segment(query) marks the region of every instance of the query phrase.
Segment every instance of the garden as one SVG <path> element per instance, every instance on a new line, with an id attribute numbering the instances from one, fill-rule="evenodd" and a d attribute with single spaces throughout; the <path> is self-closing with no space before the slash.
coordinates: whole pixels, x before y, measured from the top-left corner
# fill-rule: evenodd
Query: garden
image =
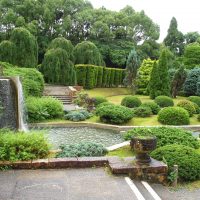
<path id="1" fill-rule="evenodd" d="M 162 43 L 158 43 L 159 30 L 156 24 L 143 12 L 136 12 L 129 6 L 118 12 L 101 9 L 94 9 L 90 4 L 80 0 L 75 4 L 69 2 L 65 5 L 57 2 L 62 9 L 56 15 L 53 10 L 59 10 L 56 4 L 52 4 L 52 11 L 48 5 L 48 1 L 45 0 L 43 6 L 40 1 L 34 1 L 41 10 L 34 9 L 31 14 L 26 12 L 28 4 L 24 4 L 20 9 L 17 1 L 12 5 L 1 3 L 0 8 L 4 8 L 0 14 L 4 29 L 0 31 L 0 77 L 0 105 L 0 120 L 2 120 L 7 111 L 5 100 L 2 95 L 5 90 L 1 82 L 9 77 L 19 76 L 22 84 L 26 110 L 27 122 L 30 128 L 28 133 L 19 130 L 15 127 L 7 127 L 0 121 L 0 162 L 12 162 L 51 158 L 92 157 L 103 157 L 118 156 L 122 159 L 135 156 L 136 152 L 127 144 L 115 150 L 109 150 L 112 146 L 130 141 L 135 137 L 157 137 L 157 148 L 150 153 L 151 157 L 166 164 L 168 168 L 168 183 L 174 182 L 175 177 L 173 169 L 174 165 L 178 165 L 179 169 L 178 180 L 182 183 L 200 180 L 200 143 L 199 139 L 200 119 L 200 34 L 195 31 L 184 35 L 179 31 L 176 19 L 172 18 L 167 36 Z M 64 109 L 63 103 L 55 98 L 43 95 L 45 85 L 64 86 L 82 86 L 82 90 L 76 93 L 76 97 L 72 103 L 78 108 L 74 110 Z M 75 14 L 65 8 L 74 7 Z M 139 29 L 140 37 L 133 31 L 126 31 Z M 112 19 L 114 25 L 109 24 L 106 18 Z M 134 18 L 136 24 L 130 23 Z M 97 22 L 91 16 L 96 16 Z"/>

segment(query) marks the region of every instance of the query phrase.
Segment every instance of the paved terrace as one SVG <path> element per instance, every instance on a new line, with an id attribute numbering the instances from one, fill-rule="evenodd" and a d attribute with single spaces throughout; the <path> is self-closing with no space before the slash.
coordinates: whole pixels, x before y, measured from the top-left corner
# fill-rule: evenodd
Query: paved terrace
<path id="1" fill-rule="evenodd" d="M 139 200 L 170 200 L 174 199 L 179 200 L 197 200 L 200 196 L 200 190 L 190 191 L 184 190 L 180 190 L 176 192 L 170 192 L 167 188 L 157 184 L 153 184 L 149 190 L 148 185 L 144 184 L 146 182 L 135 181 L 133 182 L 128 178 L 121 176 L 115 176 L 111 175 L 103 168 L 94 168 L 92 169 L 84 169 L 40 170 L 16 170 L 0 171 L 0 200 Z"/>

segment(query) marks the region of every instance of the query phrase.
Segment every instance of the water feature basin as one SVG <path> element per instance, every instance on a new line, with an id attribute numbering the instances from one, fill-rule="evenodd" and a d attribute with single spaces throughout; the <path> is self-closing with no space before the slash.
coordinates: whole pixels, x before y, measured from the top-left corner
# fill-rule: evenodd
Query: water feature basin
<path id="1" fill-rule="evenodd" d="M 77 144 L 83 142 L 91 142 L 101 144 L 105 147 L 107 147 L 118 144 L 124 142 L 123 136 L 118 132 L 117 131 L 104 129 L 85 127 L 66 127 L 64 128 L 51 128 L 47 130 L 47 135 L 49 142 L 53 145 L 53 149 L 58 149 L 60 145 L 65 144 L 69 145 L 72 144 Z"/>

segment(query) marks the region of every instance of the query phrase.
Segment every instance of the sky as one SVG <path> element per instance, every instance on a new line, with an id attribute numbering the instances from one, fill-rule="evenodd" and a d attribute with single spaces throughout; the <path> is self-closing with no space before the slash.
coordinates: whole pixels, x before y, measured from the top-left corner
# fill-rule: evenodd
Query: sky
<path id="1" fill-rule="evenodd" d="M 133 6 L 134 10 L 139 11 L 144 10 L 145 12 L 154 22 L 160 26 L 160 37 L 159 41 L 163 41 L 167 34 L 167 32 L 171 20 L 173 16 L 177 19 L 178 25 L 178 29 L 185 34 L 185 33 L 190 32 L 198 31 L 200 34 L 200 0 L 89 0 L 95 8 L 98 8 L 103 6 L 107 8 L 108 9 L 117 11 L 123 8 L 127 5 Z"/>

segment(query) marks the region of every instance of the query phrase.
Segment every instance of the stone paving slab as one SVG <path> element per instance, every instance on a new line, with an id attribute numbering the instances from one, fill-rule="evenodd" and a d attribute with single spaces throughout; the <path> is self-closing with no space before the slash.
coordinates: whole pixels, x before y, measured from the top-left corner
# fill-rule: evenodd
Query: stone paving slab
<path id="1" fill-rule="evenodd" d="M 137 200 L 133 193 L 129 187 L 125 182 L 124 177 L 116 177 L 109 175 L 101 168 L 96 168 L 92 169 L 80 169 L 46 170 L 18 170 L 4 171 L 0 172 L 0 200 Z"/>

